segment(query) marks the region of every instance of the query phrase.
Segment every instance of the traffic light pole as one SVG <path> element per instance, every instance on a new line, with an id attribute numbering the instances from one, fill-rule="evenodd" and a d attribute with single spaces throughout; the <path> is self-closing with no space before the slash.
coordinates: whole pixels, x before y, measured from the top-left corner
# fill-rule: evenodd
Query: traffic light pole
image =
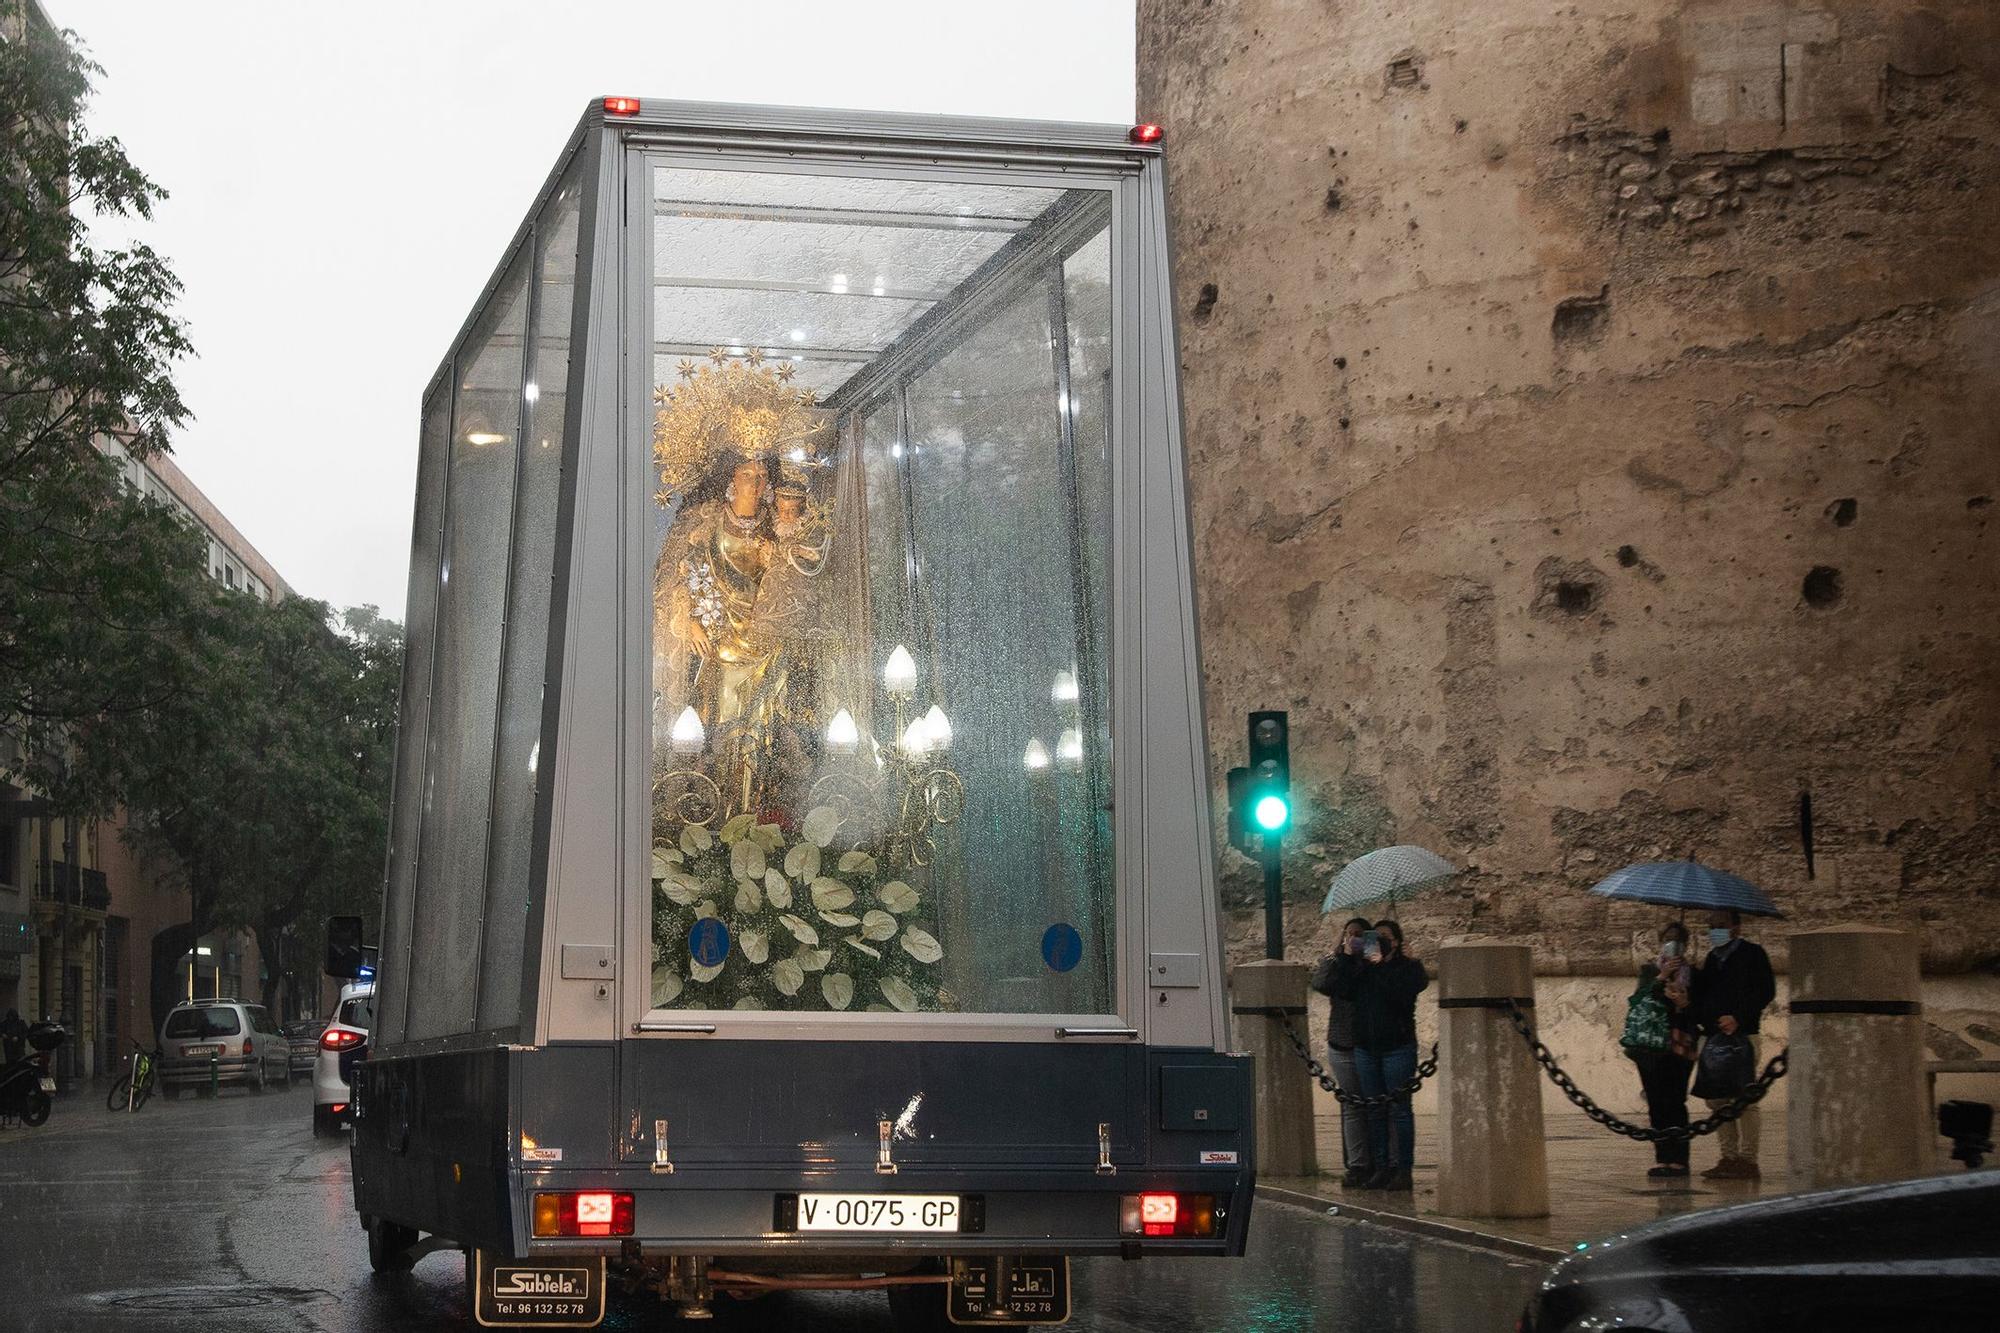
<path id="1" fill-rule="evenodd" d="M 1284 952 L 1282 908 L 1282 893 L 1281 834 L 1268 832 L 1261 837 L 1261 858 L 1264 875 L 1264 893 L 1266 948 L 1266 959 L 1282 959 Z"/>

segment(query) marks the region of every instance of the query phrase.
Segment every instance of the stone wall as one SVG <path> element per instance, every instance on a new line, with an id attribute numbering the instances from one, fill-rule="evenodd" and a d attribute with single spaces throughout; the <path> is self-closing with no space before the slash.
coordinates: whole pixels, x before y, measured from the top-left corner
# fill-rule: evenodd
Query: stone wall
<path id="1" fill-rule="evenodd" d="M 1290 708 L 1301 823 L 1287 849 L 1291 953 L 1314 955 L 1326 939 L 1315 901 L 1352 854 L 1393 841 L 1424 844 L 1468 868 L 1455 886 L 1397 909 L 1421 944 L 1465 931 L 1530 937 L 1548 973 L 1625 977 L 1660 912 L 1587 897 L 1589 884 L 1626 862 L 1692 856 L 1758 880 L 1791 915 L 1758 931 L 1783 967 L 1785 930 L 1859 919 L 1920 932 L 1928 971 L 1991 975 L 2000 954 L 2000 562 L 1993 529 L 2000 465 L 2000 7 L 1978 0 L 1909 3 L 1631 0 L 1552 6 L 1521 0 L 1139 0 L 1140 114 L 1166 126 L 1214 782 L 1242 756 L 1245 709 Z M 1226 852 L 1233 956 L 1256 953 L 1258 877 Z M 1814 864 L 1807 872 L 1800 806 L 1809 792 Z"/>

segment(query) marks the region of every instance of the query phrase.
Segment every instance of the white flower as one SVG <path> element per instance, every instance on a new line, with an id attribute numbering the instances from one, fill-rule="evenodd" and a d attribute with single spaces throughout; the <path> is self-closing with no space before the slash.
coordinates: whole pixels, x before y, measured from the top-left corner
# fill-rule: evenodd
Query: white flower
<path id="1" fill-rule="evenodd" d="M 822 977 L 821 984 L 822 992 L 830 1007 L 839 1010 L 844 1010 L 851 1004 L 853 996 L 853 981 L 849 975 L 842 973 L 828 973 Z"/>
<path id="2" fill-rule="evenodd" d="M 919 894 L 905 882 L 898 880 L 891 880 L 877 889 L 877 897 L 889 911 L 900 915 L 915 909 L 919 904 Z"/>
<path id="3" fill-rule="evenodd" d="M 936 938 L 913 925 L 905 929 L 900 941 L 902 948 L 913 957 L 924 963 L 936 963 L 942 958 L 942 949 Z"/>

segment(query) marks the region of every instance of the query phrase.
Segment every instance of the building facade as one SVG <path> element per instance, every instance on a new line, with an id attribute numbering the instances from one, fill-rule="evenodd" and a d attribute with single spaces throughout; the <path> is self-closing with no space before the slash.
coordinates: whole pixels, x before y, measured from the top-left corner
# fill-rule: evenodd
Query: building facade
<path id="1" fill-rule="evenodd" d="M 151 1050 L 157 1038 L 149 998 L 152 939 L 162 928 L 188 920 L 189 900 L 170 867 L 149 864 L 125 843 L 125 816 L 82 824 L 74 830 L 48 812 L 35 793 L 0 783 L 0 1014 L 11 1008 L 27 1018 L 61 1017 L 73 1038 L 58 1056 L 58 1071 L 69 1078 L 114 1070 L 136 1041 Z M 284 597 L 291 590 L 274 568 L 168 457 L 137 460 L 112 441 L 103 450 L 117 465 L 124 484 L 173 510 L 207 537 L 209 573 L 218 583 L 262 600 Z M 260 998 L 264 964 L 253 937 L 246 933 L 216 932 L 203 938 L 182 962 L 190 994 Z"/>
<path id="2" fill-rule="evenodd" d="M 1315 901 L 1345 859 L 1379 844 L 1418 842 L 1467 867 L 1455 884 L 1398 909 L 1425 945 L 1464 932 L 1526 937 L 1576 1016 L 1607 1024 L 1661 913 L 1589 897 L 1589 884 L 1627 862 L 1695 856 L 1764 884 L 1791 919 L 1753 928 L 1783 968 L 1787 931 L 1856 920 L 1911 930 L 1923 941 L 1934 1056 L 2000 1056 L 2000 560 L 1993 523 L 2000 482 L 2000 9 L 1981 0 L 1650 0 L 1611 4 L 1139 0 L 1140 113 L 1167 131 L 1214 777 L 1241 758 L 1244 709 L 1289 707 L 1301 821 L 1288 852 L 1294 954 L 1324 944 Z M 1255 914 L 1236 917 L 1236 949 L 1255 951 Z M 1257 881 L 1239 865 L 1242 907 Z"/>

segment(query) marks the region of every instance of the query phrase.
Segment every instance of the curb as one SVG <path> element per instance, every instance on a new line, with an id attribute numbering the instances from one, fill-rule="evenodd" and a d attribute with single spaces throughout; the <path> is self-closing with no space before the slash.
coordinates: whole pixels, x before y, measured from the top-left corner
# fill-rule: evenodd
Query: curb
<path id="1" fill-rule="evenodd" d="M 1320 1195 L 1259 1183 L 1255 1191 L 1260 1197 L 1325 1214 L 1443 1240 L 1502 1255 L 1544 1263 L 1553 1263 L 1567 1257 L 1569 1251 L 1479 1230 L 1469 1225 L 1410 1215 L 1332 1200 Z"/>

